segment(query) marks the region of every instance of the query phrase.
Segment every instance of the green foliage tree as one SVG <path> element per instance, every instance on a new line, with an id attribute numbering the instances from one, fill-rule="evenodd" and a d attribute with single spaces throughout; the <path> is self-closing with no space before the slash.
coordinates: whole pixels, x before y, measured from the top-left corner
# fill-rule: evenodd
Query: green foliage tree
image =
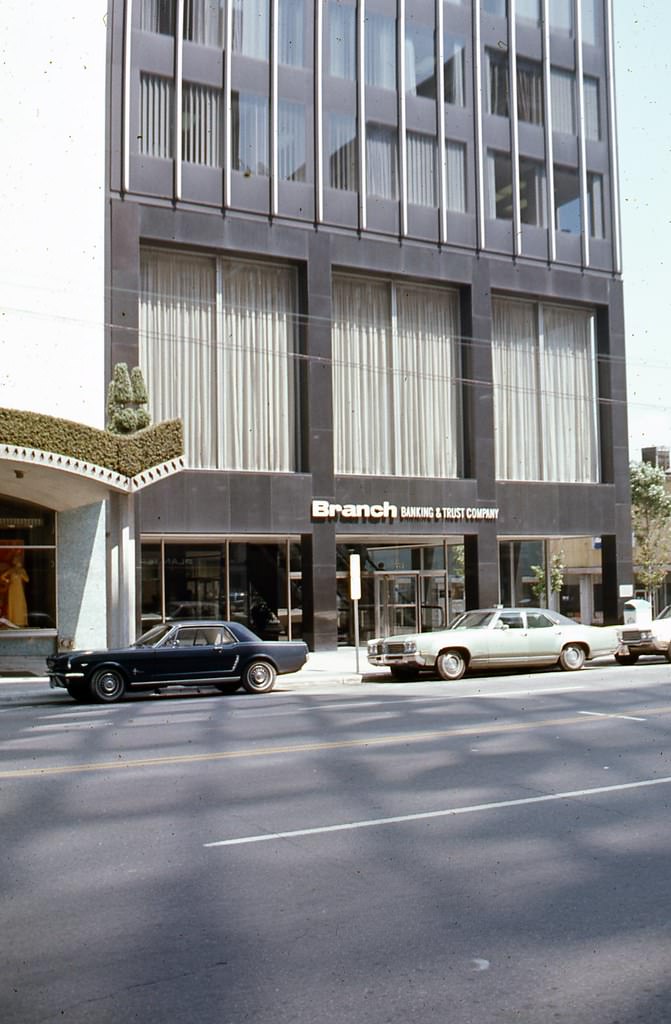
<path id="1" fill-rule="evenodd" d="M 131 434 L 150 425 L 150 417 L 147 409 L 148 395 L 141 369 L 136 366 L 130 373 L 126 363 L 119 363 L 114 366 L 112 379 L 109 384 L 107 402 L 107 428 L 110 432 L 122 435 Z"/>
<path id="2" fill-rule="evenodd" d="M 652 600 L 655 589 L 663 584 L 666 574 L 666 566 L 671 560 L 671 495 L 667 489 L 665 472 L 649 463 L 630 463 L 630 474 L 632 513 L 632 526 L 635 544 L 636 575 L 648 598 Z"/>
<path id="3" fill-rule="evenodd" d="M 564 581 L 564 553 L 561 551 L 552 555 L 550 566 L 550 588 L 552 593 L 560 593 L 563 587 Z M 546 573 L 545 566 L 539 565 L 530 566 L 534 579 L 530 586 L 536 600 L 540 601 L 544 598 L 546 591 Z"/>

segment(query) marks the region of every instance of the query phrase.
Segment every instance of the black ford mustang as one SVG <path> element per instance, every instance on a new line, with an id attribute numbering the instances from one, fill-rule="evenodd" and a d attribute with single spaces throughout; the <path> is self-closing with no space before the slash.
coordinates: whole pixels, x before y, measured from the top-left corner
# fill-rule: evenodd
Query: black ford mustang
<path id="1" fill-rule="evenodd" d="M 47 657 L 47 669 L 51 688 L 62 687 L 77 701 L 117 702 L 130 690 L 154 690 L 173 685 L 213 686 L 225 693 L 232 693 L 241 686 L 250 693 L 263 693 L 272 690 L 277 674 L 296 672 L 306 663 L 308 648 L 304 642 L 264 641 L 243 625 L 235 622 L 201 621 L 187 620 L 157 625 L 141 636 L 130 647 L 116 650 L 76 651 Z"/>

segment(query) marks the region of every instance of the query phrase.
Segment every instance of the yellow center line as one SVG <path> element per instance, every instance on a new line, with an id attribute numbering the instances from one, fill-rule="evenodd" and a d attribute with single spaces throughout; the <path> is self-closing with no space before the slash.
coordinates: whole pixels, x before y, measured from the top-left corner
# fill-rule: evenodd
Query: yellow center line
<path id="1" fill-rule="evenodd" d="M 578 712 L 570 716 L 544 719 L 524 723 L 518 722 L 483 724 L 445 729 L 402 733 L 358 739 L 353 738 L 336 741 L 277 745 L 208 753 L 98 762 L 0 771 L 0 780 L 7 780 L 69 774 L 113 771 L 124 769 L 173 766 L 183 764 L 203 763 L 235 759 L 266 757 L 282 754 L 297 754 L 322 751 L 412 744 L 454 737 L 479 736 L 504 733 L 529 731 L 540 728 L 590 724 L 593 726 L 610 722 L 607 718 L 586 717 Z M 671 713 L 671 704 L 654 708 L 645 708 L 646 715 L 662 715 Z"/>

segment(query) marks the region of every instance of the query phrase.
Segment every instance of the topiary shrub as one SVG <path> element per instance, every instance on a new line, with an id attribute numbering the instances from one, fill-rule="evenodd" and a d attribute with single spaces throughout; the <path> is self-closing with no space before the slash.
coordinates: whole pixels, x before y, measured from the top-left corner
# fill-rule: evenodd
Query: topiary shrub
<path id="1" fill-rule="evenodd" d="M 107 403 L 107 429 L 114 434 L 128 435 L 147 428 L 151 421 L 147 408 L 148 394 L 140 367 L 135 367 L 129 372 L 127 363 L 117 363 L 114 368 L 112 379 L 109 385 Z"/>

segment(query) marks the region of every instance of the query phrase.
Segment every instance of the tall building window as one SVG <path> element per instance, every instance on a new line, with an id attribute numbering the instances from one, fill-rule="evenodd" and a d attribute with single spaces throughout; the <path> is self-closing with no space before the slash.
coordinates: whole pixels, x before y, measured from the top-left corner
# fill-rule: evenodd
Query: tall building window
<path id="1" fill-rule="evenodd" d="M 224 18 L 224 0 L 184 0 L 184 39 L 202 45 L 221 48 L 223 44 Z"/>
<path id="2" fill-rule="evenodd" d="M 174 94 L 172 80 L 153 75 L 141 74 L 140 85 L 140 110 L 139 143 L 140 153 L 147 156 L 168 159 L 172 159 L 174 155 Z"/>
<path id="3" fill-rule="evenodd" d="M 549 0 L 550 16 L 550 26 L 551 30 L 562 34 L 571 35 L 573 32 L 573 0 Z"/>
<path id="4" fill-rule="evenodd" d="M 603 185 L 603 175 L 589 172 L 587 176 L 587 195 L 589 228 L 590 236 L 595 239 L 604 239 L 606 236 Z"/>
<path id="5" fill-rule="evenodd" d="M 581 9 L 581 23 L 583 44 L 596 45 L 597 41 L 597 5 L 595 0 L 582 0 Z"/>
<path id="6" fill-rule="evenodd" d="M 597 482 L 599 477 L 598 459 L 597 410 L 593 311 L 495 298 L 493 304 L 492 351 L 494 394 L 496 474 L 500 480 L 538 480 L 572 482 Z"/>
<path id="7" fill-rule="evenodd" d="M 143 31 L 169 35 L 174 34 L 174 0 L 142 0 L 140 11 L 140 26 Z"/>
<path id="8" fill-rule="evenodd" d="M 437 207 L 437 177 L 436 158 L 437 150 L 435 137 L 408 131 L 407 136 L 408 177 L 408 201 L 413 204 L 431 207 Z"/>
<path id="9" fill-rule="evenodd" d="M 586 138 L 593 140 L 599 140 L 601 136 L 599 97 L 599 80 L 585 75 L 584 80 L 585 126 Z"/>
<path id="10" fill-rule="evenodd" d="M 463 143 L 452 141 L 446 141 L 447 176 L 447 209 L 454 212 L 463 213 L 467 212 L 466 193 L 466 147 Z"/>
<path id="11" fill-rule="evenodd" d="M 525 122 L 542 126 L 544 120 L 543 82 L 541 65 L 537 62 L 518 60 L 517 65 L 517 107 L 519 120 Z"/>
<path id="12" fill-rule="evenodd" d="M 487 50 L 488 87 L 488 114 L 509 117 L 509 67 L 507 55 L 493 50 Z"/>
<path id="13" fill-rule="evenodd" d="M 331 188 L 354 192 L 358 191 L 358 148 L 356 124 L 356 117 L 352 115 L 330 112 L 328 116 L 328 133 L 329 184 Z"/>
<path id="14" fill-rule="evenodd" d="M 281 180 L 306 181 L 306 112 L 304 104 L 281 99 L 278 106 L 278 175 Z"/>
<path id="15" fill-rule="evenodd" d="M 517 0 L 516 5 L 516 17 L 521 20 L 530 21 L 536 25 L 540 24 L 541 16 L 541 0 Z"/>
<path id="16" fill-rule="evenodd" d="M 553 67 L 551 71 L 551 102 L 553 131 L 572 135 L 576 134 L 575 74 L 571 71 L 566 71 Z"/>
<path id="17" fill-rule="evenodd" d="M 436 92 L 435 32 L 432 27 L 416 23 L 409 19 L 406 21 L 405 38 L 405 62 L 406 92 L 411 95 L 416 95 L 435 100 Z"/>
<path id="18" fill-rule="evenodd" d="M 216 168 L 222 165 L 223 146 L 222 123 L 222 99 L 220 91 L 199 85 L 184 83 L 182 97 L 183 112 L 182 117 L 182 159 L 187 162 L 196 163 Z"/>
<path id="19" fill-rule="evenodd" d="M 397 66 L 396 55 L 396 22 L 394 17 L 373 13 L 369 13 L 366 18 L 365 25 L 365 84 L 395 91 L 397 85 L 396 70 Z"/>
<path id="20" fill-rule="evenodd" d="M 305 65 L 304 39 L 305 35 L 305 17 L 304 0 L 279 0 L 279 36 L 278 57 L 281 64 L 290 66 L 301 67 Z"/>
<path id="21" fill-rule="evenodd" d="M 413 476 L 447 478 L 457 476 L 460 423 L 458 341 L 458 296 L 448 289 L 409 287 L 364 279 L 336 277 L 333 282 L 333 365 L 335 456 L 336 472 L 344 474 Z"/>
<path id="22" fill-rule="evenodd" d="M 266 97 L 244 93 L 232 92 L 232 169 L 251 175 L 269 176 L 268 127 L 268 101 Z"/>
<path id="23" fill-rule="evenodd" d="M 554 192 L 556 229 L 561 232 L 578 235 L 582 230 L 582 224 L 579 175 L 577 170 L 570 168 L 555 166 L 554 171 Z"/>
<path id="24" fill-rule="evenodd" d="M 445 32 L 444 39 L 444 89 L 445 103 L 461 107 L 465 106 L 465 55 L 466 51 L 464 39 Z"/>
<path id="25" fill-rule="evenodd" d="M 353 3 L 349 4 L 338 0 L 328 0 L 328 33 L 325 48 L 328 73 L 332 76 L 352 80 L 356 78 L 356 9 Z"/>
<path id="26" fill-rule="evenodd" d="M 269 0 L 231 0 L 232 4 L 233 50 L 245 56 L 267 61 L 269 57 Z"/>
<path id="27" fill-rule="evenodd" d="M 481 0 L 482 6 L 482 10 L 488 13 L 501 17 L 507 17 L 507 0 Z"/>
<path id="28" fill-rule="evenodd" d="M 546 174 L 544 165 L 540 162 L 524 158 L 519 159 L 520 214 L 522 223 L 540 228 L 546 226 L 547 194 Z"/>
<path id="29" fill-rule="evenodd" d="M 397 128 L 378 124 L 368 123 L 366 127 L 366 138 L 367 192 L 369 196 L 392 200 L 398 200 L 398 157 Z"/>
<path id="30" fill-rule="evenodd" d="M 487 155 L 488 187 L 488 214 L 490 219 L 512 220 L 513 210 L 512 160 L 509 153 L 489 151 Z"/>
<path id="31" fill-rule="evenodd" d="M 295 273 L 291 268 L 239 260 L 215 259 L 146 249 L 141 256 L 140 330 L 140 361 L 148 386 L 152 416 L 156 421 L 180 416 L 184 421 L 186 459 L 191 468 L 267 471 L 294 471 L 297 464 L 296 394 L 295 371 L 297 296 Z"/>

